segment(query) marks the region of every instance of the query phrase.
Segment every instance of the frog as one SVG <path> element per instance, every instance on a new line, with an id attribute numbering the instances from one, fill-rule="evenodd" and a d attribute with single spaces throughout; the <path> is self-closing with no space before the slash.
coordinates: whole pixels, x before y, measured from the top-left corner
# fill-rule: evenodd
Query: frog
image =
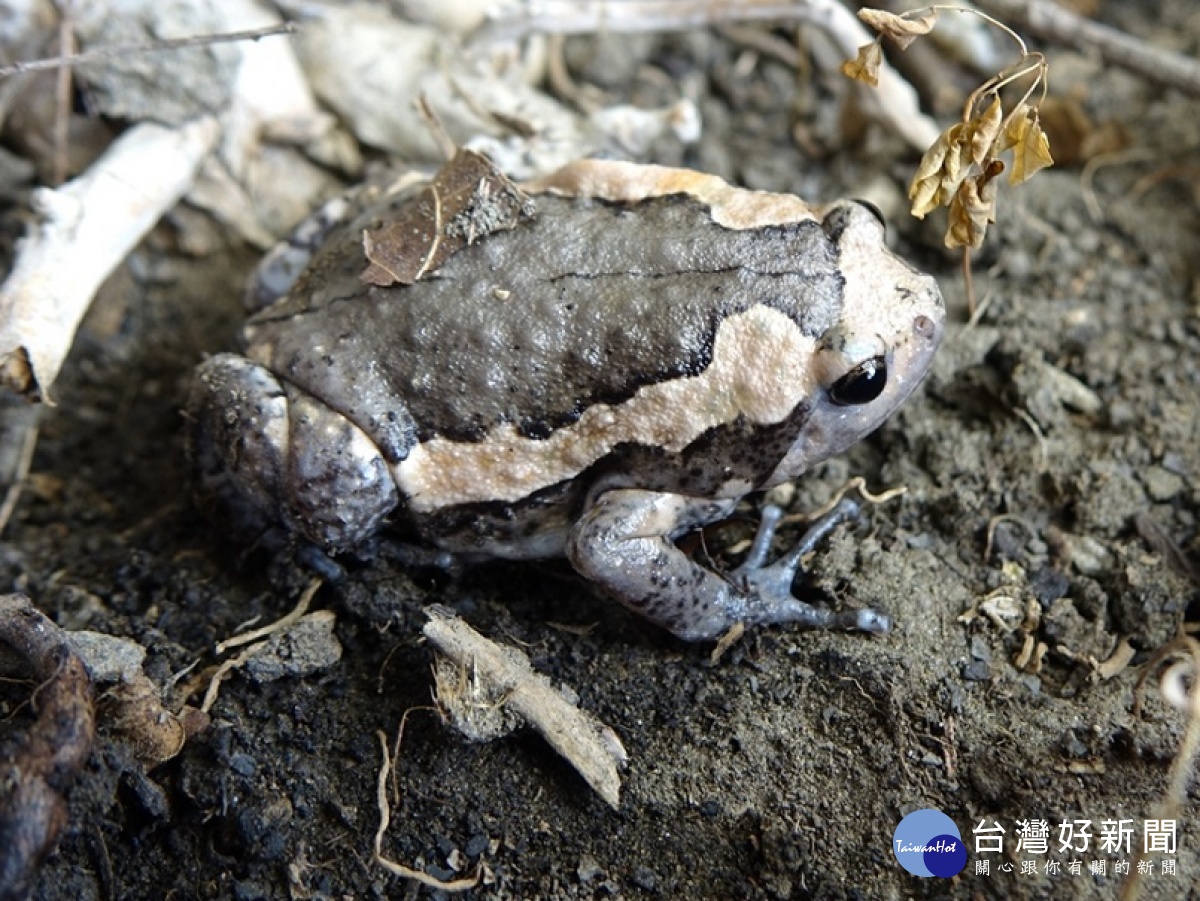
<path id="1" fill-rule="evenodd" d="M 768 507 L 744 564 L 723 574 L 680 549 L 681 538 L 731 516 L 746 496 L 789 482 L 875 431 L 927 375 L 944 330 L 945 308 L 936 280 L 889 249 L 882 215 L 866 201 L 842 200 L 813 205 L 790 193 L 753 190 L 692 169 L 589 158 L 518 186 L 520 212 L 504 228 L 472 230 L 446 258 L 404 282 L 369 277 L 370 236 L 388 222 L 402 220 L 428 182 L 409 174 L 331 202 L 265 259 L 246 294 L 252 311 L 241 332 L 240 352 L 211 355 L 195 371 L 187 403 L 188 443 L 202 493 L 245 508 L 330 555 L 348 554 L 386 529 L 460 561 L 566 559 L 578 574 L 632 610 L 686 642 L 715 640 L 735 627 L 785 623 L 879 633 L 890 630 L 890 616 L 873 608 L 838 611 L 803 600 L 792 591 L 805 553 L 837 522 L 818 522 L 792 551 L 768 563 L 780 510 Z M 839 521 L 854 512 L 843 502 Z"/>

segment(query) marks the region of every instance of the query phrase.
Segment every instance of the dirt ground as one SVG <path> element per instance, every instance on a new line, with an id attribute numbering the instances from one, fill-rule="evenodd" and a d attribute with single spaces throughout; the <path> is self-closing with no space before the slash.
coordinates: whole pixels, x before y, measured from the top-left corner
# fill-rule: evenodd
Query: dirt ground
<path id="1" fill-rule="evenodd" d="M 816 158 L 791 137 L 824 115 L 819 90 L 797 101 L 796 73 L 723 37 L 702 33 L 602 44 L 599 55 L 635 48 L 659 71 L 705 71 L 704 140 L 676 160 L 753 187 L 795 191 L 811 198 L 882 197 L 897 249 L 939 277 L 949 306 L 947 339 L 927 384 L 876 435 L 801 481 L 792 509 L 813 510 L 851 476 L 907 492 L 870 509 L 864 527 L 840 530 L 813 560 L 810 587 L 841 604 L 880 606 L 897 621 L 887 636 L 753 629 L 714 664 L 710 647 L 681 645 L 596 594 L 563 564 L 484 566 L 454 578 L 377 559 L 347 561 L 347 580 L 321 588 L 314 605 L 334 612 L 342 659 L 307 677 L 264 681 L 237 673 L 223 687 L 209 727 L 176 758 L 146 773 L 103 721 L 92 760 L 70 794 L 71 823 L 34 896 L 39 899 L 423 897 L 431 893 L 372 864 L 380 731 L 392 736 L 410 709 L 395 775 L 400 797 L 383 848 L 393 860 L 451 879 L 485 863 L 487 880 L 473 898 L 818 898 L 827 899 L 1117 897 L 1121 861 L 1135 869 L 1146 818 L 1178 818 L 1177 853 L 1151 855 L 1144 897 L 1198 897 L 1200 849 L 1194 787 L 1181 811 L 1161 812 L 1188 717 L 1162 701 L 1156 672 L 1133 707 L 1144 665 L 1176 632 L 1198 590 L 1146 537 L 1148 517 L 1194 560 L 1200 480 L 1200 356 L 1196 102 L 1079 54 L 1049 49 L 1054 90 L 1076 96 L 1094 121 L 1118 123 L 1135 153 L 1110 159 L 1085 180 L 1078 165 L 1043 172 L 1022 190 L 1003 189 L 999 219 L 974 269 L 984 312 L 969 326 L 957 259 L 940 250 L 938 229 L 907 218 L 896 201 L 915 164 L 890 141 Z M 62 626 L 130 636 L 148 649 L 147 673 L 162 685 L 193 664 L 210 665 L 213 645 L 253 619 L 270 622 L 288 611 L 310 576 L 285 553 L 232 545 L 190 502 L 180 412 L 191 369 L 203 355 L 234 347 L 240 287 L 257 254 L 235 245 L 198 259 L 178 253 L 169 219 L 109 283 L 78 338 L 42 427 L 30 479 L 0 549 L 4 585 L 27 593 Z M 483 633 L 523 648 L 537 667 L 618 733 L 630 755 L 619 812 L 611 810 L 535 735 L 525 730 L 486 745 L 470 745 L 429 713 L 432 653 L 420 638 L 423 606 L 449 604 Z M 954 882 L 909 876 L 889 850 L 897 822 L 916 808 L 940 808 L 957 823 L 972 854 Z M 1200 12 L 1184 0 L 1140 4 L 1144 18 L 1107 2 L 1097 15 L 1150 41 L 1193 53 L 1200 47 Z M 1048 854 L 1016 851 L 1016 821 L 1045 819 L 1051 828 Z M 1092 820 L 1093 846 L 1083 855 L 1058 851 L 1059 823 Z M 1131 852 L 1097 853 L 1103 820 L 1132 820 Z M 971 830 L 981 823 L 1005 828 L 1006 853 L 976 854 Z M 1122 639 L 1136 651 L 1129 667 L 1101 668 Z M 625 96 L 648 89 L 631 65 Z M 1107 858 L 1105 875 L 1088 872 L 1094 858 Z M 10 708 L 28 689 L 5 687 Z"/>

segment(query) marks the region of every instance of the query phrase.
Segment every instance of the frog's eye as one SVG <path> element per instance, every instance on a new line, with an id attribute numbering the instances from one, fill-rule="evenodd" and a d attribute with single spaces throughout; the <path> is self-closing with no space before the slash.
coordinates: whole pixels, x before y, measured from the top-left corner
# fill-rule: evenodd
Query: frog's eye
<path id="1" fill-rule="evenodd" d="M 862 363 L 836 381 L 829 389 L 829 396 L 834 404 L 842 406 L 855 406 L 870 403 L 880 396 L 887 384 L 887 367 L 884 357 L 877 356 Z"/>

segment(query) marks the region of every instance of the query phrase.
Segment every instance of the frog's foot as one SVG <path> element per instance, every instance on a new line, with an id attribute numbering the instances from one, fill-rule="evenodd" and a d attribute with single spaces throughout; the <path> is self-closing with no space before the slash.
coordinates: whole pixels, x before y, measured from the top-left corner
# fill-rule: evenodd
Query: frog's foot
<path id="1" fill-rule="evenodd" d="M 213 496 L 235 511 L 239 505 L 252 507 L 267 522 L 280 522 L 326 551 L 337 552 L 354 546 L 375 532 L 398 503 L 398 494 L 388 466 L 365 433 L 344 416 L 247 359 L 231 354 L 210 357 L 197 369 L 187 407 L 191 426 L 187 442 L 203 495 Z"/>
<path id="2" fill-rule="evenodd" d="M 832 510 L 814 522 L 791 551 L 772 564 L 765 564 L 777 526 L 782 516 L 781 508 L 771 505 L 764 508 L 758 532 L 746 561 L 730 575 L 745 596 L 745 621 L 753 624 L 789 622 L 812 628 L 837 628 L 879 633 L 889 632 L 893 621 L 886 613 L 870 608 L 840 612 L 808 604 L 794 597 L 791 592 L 793 582 L 801 568 L 803 558 L 813 551 L 820 542 L 842 523 L 859 519 L 859 506 L 850 498 L 843 498 Z"/>
<path id="3" fill-rule="evenodd" d="M 731 513 L 735 500 L 708 500 L 634 489 L 617 489 L 601 494 L 574 526 L 568 544 L 568 557 L 579 572 L 612 592 L 622 603 L 685 640 L 715 640 L 735 624 L 795 623 L 814 628 L 846 628 L 885 633 L 890 627 L 890 618 L 874 609 L 841 614 L 812 606 L 793 597 L 790 590 L 803 556 L 837 525 L 857 515 L 857 506 L 846 500 L 815 524 L 792 552 L 769 566 L 765 562 L 780 513 L 769 508 L 746 563 L 727 579 L 693 562 L 674 545 L 672 538 Z"/>

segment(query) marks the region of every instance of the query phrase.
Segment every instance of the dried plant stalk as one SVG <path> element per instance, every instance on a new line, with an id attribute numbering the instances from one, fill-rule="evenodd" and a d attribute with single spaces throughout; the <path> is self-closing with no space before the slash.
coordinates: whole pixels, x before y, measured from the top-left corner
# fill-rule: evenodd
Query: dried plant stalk
<path id="1" fill-rule="evenodd" d="M 50 401 L 49 390 L 69 350 L 76 329 L 97 289 L 164 213 L 174 206 L 190 187 L 201 162 L 215 146 L 220 132 L 216 119 L 203 116 L 177 129 L 145 122 L 124 133 L 86 173 L 58 189 L 38 189 L 32 198 L 40 220 L 19 246 L 13 270 L 0 289 L 0 383 L 34 400 Z"/>

